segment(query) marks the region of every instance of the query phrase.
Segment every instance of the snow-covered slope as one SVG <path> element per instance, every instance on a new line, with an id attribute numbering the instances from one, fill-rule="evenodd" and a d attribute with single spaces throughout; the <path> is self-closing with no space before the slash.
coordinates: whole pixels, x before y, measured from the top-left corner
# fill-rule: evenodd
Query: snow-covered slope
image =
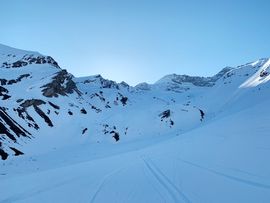
<path id="1" fill-rule="evenodd" d="M 269 133 L 270 129 L 269 121 L 270 83 L 270 59 L 263 59 L 233 68 L 225 68 L 212 77 L 197 77 L 173 74 L 164 77 L 154 84 L 143 83 L 133 87 L 124 82 L 120 83 L 105 79 L 100 75 L 76 78 L 61 68 L 52 57 L 42 55 L 36 52 L 29 52 L 0 45 L 0 195 L 0 202 L 268 202 L 270 198 L 270 159 L 268 155 L 270 147 Z"/>

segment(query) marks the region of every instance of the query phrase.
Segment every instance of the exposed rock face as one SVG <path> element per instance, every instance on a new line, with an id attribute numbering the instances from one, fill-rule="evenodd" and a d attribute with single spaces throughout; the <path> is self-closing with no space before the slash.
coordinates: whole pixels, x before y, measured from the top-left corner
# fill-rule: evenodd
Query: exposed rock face
<path id="1" fill-rule="evenodd" d="M 145 83 L 141 83 L 135 86 L 136 89 L 138 90 L 142 90 L 147 91 L 151 90 L 151 86 L 147 83 L 143 82 Z"/>
<path id="2" fill-rule="evenodd" d="M 121 87 L 129 88 L 129 86 L 126 82 L 122 81 L 119 85 L 123 86 Z"/>
<path id="3" fill-rule="evenodd" d="M 120 93 L 118 93 L 119 97 L 120 97 L 120 101 L 124 107 L 127 103 L 128 99 L 129 98 L 124 96 Z"/>
<path id="4" fill-rule="evenodd" d="M 13 147 L 9 147 L 10 149 L 14 151 L 15 154 L 13 155 L 17 156 L 25 154 L 24 153 L 17 149 Z"/>
<path id="5" fill-rule="evenodd" d="M 6 85 L 8 80 L 4 79 L 0 79 L 0 85 Z"/>
<path id="6" fill-rule="evenodd" d="M 115 81 L 109 80 L 104 79 L 101 75 L 97 75 L 92 78 L 94 79 L 88 79 L 84 81 L 84 84 L 91 83 L 93 83 L 98 82 L 101 86 L 101 88 L 112 88 L 119 89 L 119 86 Z"/>
<path id="7" fill-rule="evenodd" d="M 41 116 L 39 117 L 42 117 L 47 124 L 48 126 L 53 127 L 53 124 L 49 117 L 37 106 L 34 106 L 35 111 Z"/>
<path id="8" fill-rule="evenodd" d="M 269 72 L 265 70 L 262 70 L 260 73 L 260 77 L 265 77 L 269 75 Z"/>
<path id="9" fill-rule="evenodd" d="M 26 109 L 27 108 L 20 107 L 12 109 L 16 112 L 17 112 L 18 116 L 24 120 L 25 120 L 28 126 L 28 127 L 32 127 L 37 130 L 39 129 L 39 125 L 36 122 L 32 116 L 30 116 Z"/>
<path id="10" fill-rule="evenodd" d="M 223 69 L 220 72 L 215 75 L 211 77 L 200 77 L 196 76 L 180 75 L 174 74 L 168 75 L 164 77 L 156 83 L 162 83 L 166 82 L 167 83 L 171 83 L 167 90 L 171 90 L 184 88 L 180 86 L 184 83 L 190 83 L 194 85 L 194 86 L 203 87 L 210 87 L 214 86 L 216 81 L 227 73 L 234 68 L 227 67 Z"/>
<path id="11" fill-rule="evenodd" d="M 59 106 L 49 101 L 48 104 L 49 102 L 49 106 L 50 105 L 55 109 L 59 110 L 61 108 Z"/>
<path id="12" fill-rule="evenodd" d="M 56 61 L 51 57 L 49 56 L 37 56 L 25 54 L 21 59 L 16 61 L 12 63 L 4 62 L 1 67 L 4 68 L 18 68 L 29 65 L 30 64 L 49 64 L 57 68 L 60 68 Z"/>
<path id="13" fill-rule="evenodd" d="M 87 114 L 87 111 L 83 108 L 79 111 L 83 114 Z"/>
<path id="14" fill-rule="evenodd" d="M 72 75 L 67 72 L 66 70 L 62 70 L 56 74 L 57 75 L 52 78 L 53 79 L 52 82 L 49 83 L 41 87 L 42 88 L 43 95 L 47 97 L 58 97 L 59 95 L 63 96 L 67 96 L 67 94 L 71 94 L 74 92 L 76 92 L 80 97 L 81 93 L 77 88 L 75 83 L 72 79 Z"/>
<path id="15" fill-rule="evenodd" d="M 85 128 L 82 130 L 82 134 L 85 134 L 88 129 L 89 128 Z"/>
<path id="16" fill-rule="evenodd" d="M 7 85 L 11 85 L 15 83 L 21 82 L 23 80 L 21 79 L 27 78 L 31 75 L 29 74 L 23 74 L 18 77 L 19 78 L 9 80 L 5 79 L 0 79 L 0 84 L 4 86 Z"/>
<path id="17" fill-rule="evenodd" d="M 8 95 L 8 93 L 9 91 L 5 88 L 1 86 L 0 87 L 0 96 L 2 96 L 2 100 L 5 100 L 11 97 L 12 96 Z"/>
<path id="18" fill-rule="evenodd" d="M 47 103 L 42 100 L 38 99 L 32 99 L 30 100 L 26 100 L 21 104 L 19 105 L 24 108 L 22 109 L 17 109 L 17 111 L 22 117 L 24 112 L 26 115 L 26 119 L 31 121 L 35 123 L 35 121 L 29 115 L 26 110 L 28 107 L 33 106 L 35 110 L 39 115 L 39 116 L 43 118 L 44 120 L 48 125 L 48 126 L 53 127 L 53 124 L 49 117 L 37 106 Z M 37 124 L 33 126 L 37 129 L 40 127 Z M 59 107 L 55 105 L 54 107 Z M 52 105 L 51 101 L 50 104 L 51 105 Z M 30 122 L 29 124 L 31 125 Z"/>
<path id="19" fill-rule="evenodd" d="M 38 99 L 32 99 L 30 100 L 26 100 L 21 104 L 20 105 L 21 107 L 26 108 L 30 107 L 31 106 L 38 106 L 44 104 L 45 104 L 47 103 L 42 100 Z"/>
<path id="20" fill-rule="evenodd" d="M 109 134 L 113 135 L 112 136 L 115 140 L 117 143 L 120 139 L 120 134 L 117 130 L 116 126 L 109 126 L 108 124 L 104 124 L 103 127 L 104 128 L 103 131 L 104 135 Z M 127 127 L 126 129 L 125 133 L 126 135 Z"/>
<path id="21" fill-rule="evenodd" d="M 205 114 L 203 110 L 199 109 L 201 117 L 201 119 L 199 120 L 203 121 Z"/>
<path id="22" fill-rule="evenodd" d="M 27 137 L 31 134 L 20 125 L 7 114 L 5 109 L 2 107 L 0 107 L 0 124 L 6 123 L 5 124 L 7 125 L 3 125 L 3 128 L 2 127 L 1 132 L 5 131 L 6 132 L 2 134 L 11 135 L 10 139 L 16 141 L 15 137 L 9 132 L 13 132 L 17 137 L 24 136 L 22 137 Z M 4 126 L 9 126 L 9 129 L 11 130 L 9 130 Z M 4 127 L 6 129 L 3 129 Z"/>
<path id="23" fill-rule="evenodd" d="M 114 131 L 112 131 L 109 133 L 114 135 L 112 136 L 115 140 L 117 143 L 120 139 L 120 136 L 118 132 Z"/>
<path id="24" fill-rule="evenodd" d="M 159 114 L 159 116 L 162 118 L 160 119 L 169 118 L 171 116 L 171 112 L 168 108 L 168 110 L 166 110 Z"/>
<path id="25" fill-rule="evenodd" d="M 170 128 L 174 125 L 174 121 L 171 119 L 171 115 L 172 113 L 170 109 L 169 109 L 167 110 L 166 110 L 159 114 L 159 116 L 161 119 L 161 121 L 165 121 L 165 123 L 168 123 L 170 127 Z"/>
<path id="26" fill-rule="evenodd" d="M 223 68 L 222 70 L 212 77 L 211 78 L 212 81 L 215 82 L 226 74 L 229 74 L 230 71 L 234 69 L 235 68 L 228 67 Z"/>
<path id="27" fill-rule="evenodd" d="M 20 99 L 16 100 L 17 103 L 19 103 L 23 101 L 25 99 Z"/>
<path id="28" fill-rule="evenodd" d="M 184 82 L 189 83 L 191 83 L 196 86 L 207 86 L 209 87 L 214 85 L 215 84 L 214 81 L 213 82 L 210 78 L 198 77 L 194 77 L 186 75 L 175 75 L 175 76 L 172 80 L 173 82 L 178 83 L 180 84 Z"/>
<path id="29" fill-rule="evenodd" d="M 11 139 L 9 140 L 15 143 L 17 142 L 17 137 L 29 137 L 31 134 L 26 130 L 19 124 L 7 114 L 6 109 L 2 107 L 0 107 L 0 155 L 3 160 L 7 159 L 8 155 L 8 153 L 4 150 L 2 145 L 2 141 L 6 140 L 6 138 L 7 138 Z"/>
<path id="30" fill-rule="evenodd" d="M 8 158 L 8 154 L 2 149 L 1 148 L 1 141 L 0 144 L 0 155 L 2 160 L 6 160 Z"/>

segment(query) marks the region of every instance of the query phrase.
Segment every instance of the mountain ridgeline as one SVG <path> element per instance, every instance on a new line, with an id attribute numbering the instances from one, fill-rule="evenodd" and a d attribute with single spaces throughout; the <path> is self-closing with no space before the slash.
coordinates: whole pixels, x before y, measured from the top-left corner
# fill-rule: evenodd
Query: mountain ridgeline
<path id="1" fill-rule="evenodd" d="M 153 84 L 142 83 L 133 87 L 124 82 L 118 83 L 105 79 L 99 75 L 76 78 L 58 65 L 52 57 L 33 52 L 16 49 L 0 44 L 0 159 L 5 160 L 12 157 L 34 153 L 40 153 L 67 146 L 74 146 L 83 142 L 90 144 L 128 142 L 140 139 L 151 139 L 157 136 L 161 137 L 170 134 L 179 135 L 191 129 L 196 128 L 213 119 L 218 115 L 225 115 L 239 108 L 247 108 L 264 100 L 269 92 L 269 84 L 270 60 L 266 58 L 233 68 L 227 67 L 212 77 L 197 77 L 173 74 L 165 76 Z"/>

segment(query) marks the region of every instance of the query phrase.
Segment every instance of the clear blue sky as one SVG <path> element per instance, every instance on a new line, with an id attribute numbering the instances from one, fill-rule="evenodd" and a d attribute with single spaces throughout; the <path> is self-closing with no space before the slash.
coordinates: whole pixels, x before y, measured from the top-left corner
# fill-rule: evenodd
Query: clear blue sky
<path id="1" fill-rule="evenodd" d="M 86 76 L 100 73 L 105 77 L 119 82 L 123 80 L 133 85 L 143 81 L 152 83 L 166 74 L 172 73 L 209 76 L 214 74 L 226 66 L 235 66 L 264 57 L 270 57 L 270 1 L 254 0 L 206 0 L 202 1 L 187 0 L 73 0 L 6 0 L 0 2 L 1 7 L 0 18 L 0 43 L 23 49 L 38 51 L 44 54 L 53 56 L 61 66 L 76 76 Z"/>

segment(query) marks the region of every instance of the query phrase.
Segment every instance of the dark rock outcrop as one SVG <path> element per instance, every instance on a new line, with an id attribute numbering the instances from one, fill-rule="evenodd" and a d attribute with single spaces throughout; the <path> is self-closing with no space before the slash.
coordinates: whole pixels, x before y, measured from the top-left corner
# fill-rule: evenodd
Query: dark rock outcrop
<path id="1" fill-rule="evenodd" d="M 79 111 L 83 114 L 87 114 L 87 111 L 83 108 Z"/>
<path id="2" fill-rule="evenodd" d="M 5 160 L 8 158 L 8 154 L 4 149 L 2 146 L 2 141 L 7 140 L 9 141 L 7 142 L 12 142 L 16 143 L 17 141 L 17 137 L 21 137 L 21 136 L 25 137 L 29 137 L 30 133 L 26 130 L 23 127 L 10 117 L 6 111 L 6 109 L 2 107 L 0 107 L 0 155 L 3 160 Z"/>
<path id="3" fill-rule="evenodd" d="M 38 106 L 44 104 L 45 104 L 47 103 L 42 100 L 38 99 L 28 99 L 30 100 L 26 100 L 21 104 L 20 105 L 21 107 L 26 108 L 30 107 L 31 106 Z"/>
<path id="4" fill-rule="evenodd" d="M 13 155 L 17 156 L 25 154 L 24 153 L 17 149 L 13 147 L 9 147 L 10 149 L 14 151 L 15 154 Z"/>
<path id="5" fill-rule="evenodd" d="M 73 114 L 69 109 L 68 113 L 69 115 L 73 115 Z"/>
<path id="6" fill-rule="evenodd" d="M 0 79 L 0 81 L 1 85 L 5 86 L 6 85 L 11 85 L 22 81 L 22 79 L 27 78 L 31 75 L 29 74 L 23 74 L 18 77 L 19 78 L 9 80 L 5 79 Z"/>
<path id="7" fill-rule="evenodd" d="M 82 134 L 85 134 L 88 129 L 89 128 L 84 128 L 82 132 Z"/>
<path id="8" fill-rule="evenodd" d="M 171 111 L 169 109 L 164 111 L 160 114 L 158 115 L 162 118 L 160 119 L 169 118 L 171 116 Z"/>
<path id="9" fill-rule="evenodd" d="M 83 82 L 85 84 L 89 83 L 93 83 L 97 82 L 101 85 L 100 88 L 110 88 L 119 89 L 119 86 L 115 81 L 104 79 L 101 75 L 97 75 L 92 78 L 94 79 L 88 79 Z"/>
<path id="10" fill-rule="evenodd" d="M 8 158 L 8 154 L 2 149 L 0 147 L 0 155 L 2 160 L 6 160 Z M 1 143 L 0 142 L 0 144 L 1 144 Z"/>
<path id="11" fill-rule="evenodd" d="M 22 136 L 25 137 L 29 137 L 30 133 L 26 130 L 13 119 L 11 118 L 3 107 L 0 107 L 0 138 L 6 136 L 11 140 L 16 143 L 16 139 L 15 135 L 18 137 Z"/>
<path id="12" fill-rule="evenodd" d="M 48 100 L 49 105 L 50 105 L 55 109 L 59 110 L 61 108 L 59 106 L 49 101 Z"/>
<path id="13" fill-rule="evenodd" d="M 62 70 L 59 72 L 53 77 L 51 82 L 41 87 L 42 89 L 43 95 L 47 97 L 58 97 L 59 95 L 63 96 L 67 96 L 67 94 L 71 94 L 74 92 L 76 92 L 80 97 L 81 93 L 77 88 L 76 84 L 75 83 L 72 79 L 72 75 L 70 74 L 65 70 Z"/>
<path id="14" fill-rule="evenodd" d="M 60 68 L 58 64 L 52 57 L 48 56 L 41 56 L 43 55 L 36 56 L 32 54 L 30 55 L 26 54 L 20 59 L 12 63 L 4 62 L 1 67 L 4 68 L 18 68 L 26 66 L 30 64 L 49 64 L 57 68 Z"/>
<path id="15" fill-rule="evenodd" d="M 112 136 L 115 140 L 117 143 L 120 139 L 120 137 L 119 133 L 113 130 L 114 131 L 112 131 L 109 133 L 114 135 Z"/>
<path id="16" fill-rule="evenodd" d="M 37 123 L 35 121 L 28 113 L 26 109 L 22 107 L 17 107 L 19 108 L 14 108 L 14 112 L 15 111 L 17 112 L 19 117 L 23 119 L 27 123 L 28 127 L 32 127 L 37 130 L 39 129 L 39 127 Z"/>
<path id="17" fill-rule="evenodd" d="M 2 96 L 2 100 L 5 100 L 11 97 L 12 96 L 8 95 L 8 93 L 9 91 L 5 88 L 1 86 L 0 87 L 0 96 Z"/>
<path id="18" fill-rule="evenodd" d="M 200 120 L 201 122 L 204 118 L 205 114 L 203 110 L 199 109 L 201 118 Z"/>
<path id="19" fill-rule="evenodd" d="M 53 127 L 53 124 L 49 117 L 37 106 L 34 106 L 35 111 L 40 115 L 40 118 L 41 116 L 44 120 L 48 125 L 48 126 Z"/>
<path id="20" fill-rule="evenodd" d="M 168 123 L 170 128 L 174 125 L 174 122 L 171 118 L 171 110 L 168 109 L 168 110 L 163 111 L 160 115 L 159 113 L 159 117 L 161 118 L 161 121 L 165 121 L 165 123 Z"/>

